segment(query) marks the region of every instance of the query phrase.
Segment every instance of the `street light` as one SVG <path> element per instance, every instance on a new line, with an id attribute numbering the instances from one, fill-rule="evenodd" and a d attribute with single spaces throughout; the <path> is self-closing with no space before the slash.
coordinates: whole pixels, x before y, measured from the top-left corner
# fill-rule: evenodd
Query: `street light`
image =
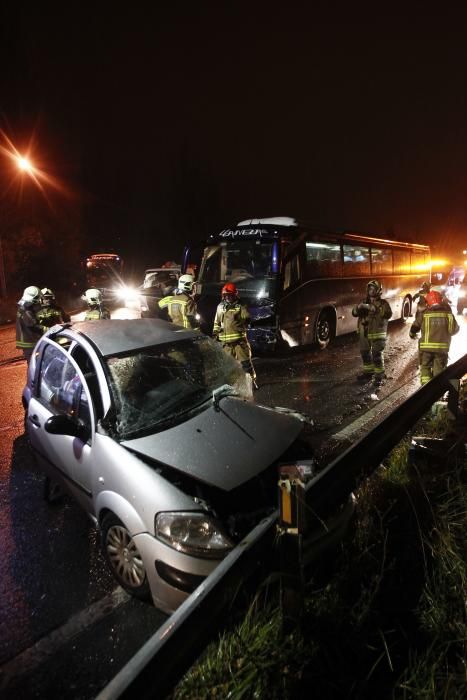
<path id="1" fill-rule="evenodd" d="M 20 170 L 28 172 L 28 173 L 32 173 L 34 169 L 31 163 L 28 158 L 22 156 L 18 156 L 16 160 L 17 160 L 17 163 Z"/>

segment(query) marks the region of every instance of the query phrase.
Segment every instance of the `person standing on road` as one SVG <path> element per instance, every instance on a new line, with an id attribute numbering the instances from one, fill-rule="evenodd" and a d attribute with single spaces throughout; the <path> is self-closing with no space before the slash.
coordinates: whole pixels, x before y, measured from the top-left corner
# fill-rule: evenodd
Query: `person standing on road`
<path id="1" fill-rule="evenodd" d="M 421 335 L 419 341 L 420 373 L 420 381 L 422 386 L 426 384 L 435 376 L 445 369 L 448 363 L 448 355 L 452 336 L 459 332 L 459 326 L 448 304 L 444 302 L 441 294 L 436 291 L 431 291 L 426 294 L 426 308 L 422 311 L 418 312 L 410 330 L 410 338 L 416 339 L 420 331 Z"/>
<path id="2" fill-rule="evenodd" d="M 49 288 L 43 288 L 41 291 L 41 307 L 37 315 L 39 320 L 40 324 L 47 327 L 51 327 L 56 324 L 70 322 L 70 317 L 68 313 L 64 311 L 64 309 L 56 303 L 56 299 L 53 291 Z"/>
<path id="3" fill-rule="evenodd" d="M 22 350 L 24 358 L 29 362 L 35 345 L 44 332 L 48 330 L 48 327 L 40 322 L 38 315 L 41 308 L 41 296 L 40 289 L 35 286 L 29 286 L 24 290 L 22 298 L 19 301 L 17 306 L 16 323 L 16 347 Z"/>
<path id="4" fill-rule="evenodd" d="M 431 289 L 432 286 L 430 281 L 424 281 L 421 287 L 418 291 L 413 297 L 413 302 L 417 301 L 417 305 L 416 312 L 423 311 L 426 307 L 426 295 Z"/>
<path id="5" fill-rule="evenodd" d="M 254 387 L 258 388 L 256 382 L 256 373 L 252 361 L 251 347 L 247 339 L 247 329 L 250 319 L 247 307 L 240 302 L 238 291 L 234 283 L 229 282 L 222 288 L 222 300 L 217 307 L 213 327 L 213 337 L 219 340 L 222 344 L 224 351 L 241 363 L 246 373 L 250 374 Z"/>
<path id="6" fill-rule="evenodd" d="M 352 315 L 358 318 L 357 329 L 360 351 L 363 363 L 363 370 L 357 378 L 364 381 L 373 378 L 375 386 L 381 386 L 384 376 L 384 351 L 386 343 L 388 321 L 392 315 L 392 311 L 388 302 L 381 298 L 382 292 L 382 284 L 376 280 L 372 280 L 367 285 L 367 295 L 365 300 L 352 309 Z"/>
<path id="7" fill-rule="evenodd" d="M 90 321 L 106 319 L 110 319 L 111 315 L 109 309 L 102 304 L 102 295 L 99 289 L 93 288 L 89 288 L 83 295 L 89 307 L 85 314 L 84 321 Z"/>
<path id="8" fill-rule="evenodd" d="M 192 275 L 185 274 L 180 276 L 177 287 L 174 294 L 170 294 L 161 299 L 158 303 L 158 309 L 159 317 L 182 327 L 196 330 L 199 329 L 199 324 L 196 304 L 193 298 L 194 286 L 194 280 Z"/>

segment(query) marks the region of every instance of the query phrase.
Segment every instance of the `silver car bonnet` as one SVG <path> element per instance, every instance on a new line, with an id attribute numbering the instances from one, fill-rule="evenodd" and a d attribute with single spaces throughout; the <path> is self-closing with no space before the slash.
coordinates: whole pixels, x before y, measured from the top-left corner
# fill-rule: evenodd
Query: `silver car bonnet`
<path id="1" fill-rule="evenodd" d="M 228 491 L 233 489 L 252 478 L 280 457 L 302 430 L 302 422 L 296 418 L 237 398 L 227 397 L 220 400 L 219 411 L 212 405 L 196 416 L 174 427 L 153 435 L 121 442 L 123 446 L 141 455 L 147 456 L 201 481 Z"/>

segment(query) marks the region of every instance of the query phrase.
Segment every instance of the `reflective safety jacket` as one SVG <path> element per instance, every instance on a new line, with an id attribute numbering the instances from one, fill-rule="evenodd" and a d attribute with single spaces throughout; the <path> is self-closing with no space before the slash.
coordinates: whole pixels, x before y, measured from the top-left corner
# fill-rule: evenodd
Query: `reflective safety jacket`
<path id="1" fill-rule="evenodd" d="M 160 318 L 165 319 L 185 328 L 194 329 L 198 328 L 198 323 L 196 319 L 197 308 L 195 302 L 192 297 L 182 291 L 181 293 L 169 295 L 161 299 L 158 303 Z"/>
<path id="2" fill-rule="evenodd" d="M 422 351 L 444 353 L 448 353 L 451 341 L 451 337 L 459 331 L 459 326 L 448 305 L 442 304 L 427 307 L 423 312 L 418 312 L 410 330 L 410 334 L 413 338 L 420 331 L 419 349 Z"/>
<path id="3" fill-rule="evenodd" d="M 19 302 L 16 317 L 16 347 L 22 349 L 32 349 L 44 332 L 48 330 L 47 326 L 41 324 L 38 319 L 33 304 L 29 302 Z"/>
<path id="4" fill-rule="evenodd" d="M 371 340 L 387 339 L 387 329 L 388 321 L 392 316 L 392 311 L 389 303 L 385 300 L 380 298 L 372 299 L 371 302 L 368 298 L 362 303 L 373 308 L 367 309 L 358 307 L 362 305 L 355 306 L 352 310 L 352 315 L 358 318 L 357 331 L 360 336 L 364 336 Z"/>
<path id="5" fill-rule="evenodd" d="M 106 320 L 110 319 L 111 317 L 110 311 L 106 307 L 102 306 L 89 308 L 85 313 L 84 319 L 85 321 Z"/>
<path id="6" fill-rule="evenodd" d="M 222 343 L 232 343 L 247 337 L 247 328 L 250 318 L 247 308 L 238 301 L 230 303 L 223 301 L 217 306 L 213 328 L 213 335 L 217 336 Z"/>
<path id="7" fill-rule="evenodd" d="M 63 308 L 57 305 L 52 304 L 47 306 L 42 306 L 40 310 L 37 313 L 37 318 L 40 324 L 45 326 L 49 328 L 56 324 L 62 323 L 70 321 L 70 316 L 65 312 Z"/>

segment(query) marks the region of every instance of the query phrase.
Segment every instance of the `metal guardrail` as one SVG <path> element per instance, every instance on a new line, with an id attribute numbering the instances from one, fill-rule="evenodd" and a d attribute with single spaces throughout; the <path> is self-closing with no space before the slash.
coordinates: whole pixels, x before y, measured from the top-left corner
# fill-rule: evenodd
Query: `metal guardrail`
<path id="1" fill-rule="evenodd" d="M 278 515 L 277 511 L 261 522 L 219 565 L 99 694 L 97 700 L 164 698 L 169 693 L 205 647 L 218 623 L 219 615 L 231 602 L 239 587 L 256 572 L 264 570 L 270 558 L 275 535 Z M 459 380 L 467 371 L 467 354 L 417 391 L 366 435 L 350 447 L 306 484 L 306 503 L 319 518 L 344 502 L 379 465 L 385 456 L 394 448 L 413 426 L 445 392 L 449 391 L 448 407 L 453 413 L 457 411 Z"/>
<path id="2" fill-rule="evenodd" d="M 218 615 L 231 603 L 243 582 L 264 567 L 271 554 L 277 519 L 277 511 L 259 524 L 229 554 L 141 648 L 127 664 L 97 696 L 98 700 L 113 700 L 117 698 L 132 700 L 136 697 L 140 700 L 147 698 L 164 698 L 205 647 L 217 623 Z"/>

